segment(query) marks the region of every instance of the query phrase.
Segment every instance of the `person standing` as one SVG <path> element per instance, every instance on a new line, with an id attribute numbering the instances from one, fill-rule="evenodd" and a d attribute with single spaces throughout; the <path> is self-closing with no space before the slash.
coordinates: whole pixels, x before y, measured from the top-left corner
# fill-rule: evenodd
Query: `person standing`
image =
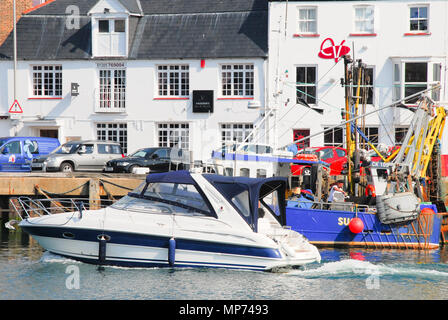
<path id="1" fill-rule="evenodd" d="M 330 193 L 327 202 L 340 201 L 344 201 L 344 199 L 347 195 L 347 193 L 343 190 L 344 182 L 343 180 L 338 180 L 335 184 L 334 183 L 330 189 Z"/>

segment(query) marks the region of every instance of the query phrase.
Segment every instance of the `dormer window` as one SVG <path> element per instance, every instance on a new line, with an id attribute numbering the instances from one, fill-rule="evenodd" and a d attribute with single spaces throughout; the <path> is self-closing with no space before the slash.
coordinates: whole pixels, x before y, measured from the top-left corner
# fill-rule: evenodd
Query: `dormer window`
<path id="1" fill-rule="evenodd" d="M 109 33 L 109 20 L 99 20 L 98 23 L 98 32 L 101 33 Z"/>
<path id="2" fill-rule="evenodd" d="M 118 0 L 99 0 L 98 3 L 87 13 L 91 16 L 92 22 L 92 53 L 93 57 L 127 57 L 128 53 L 129 34 L 129 17 L 132 15 L 140 15 L 132 10 L 130 11 L 128 7 L 124 6 L 122 2 Z"/>
<path id="3" fill-rule="evenodd" d="M 93 47 L 94 49 L 94 56 L 100 57 L 104 57 L 127 56 L 127 19 L 112 18 L 110 19 L 99 18 L 96 22 L 96 27 L 93 32 L 93 41 L 96 42 Z"/>
<path id="4" fill-rule="evenodd" d="M 125 27 L 126 20 L 122 19 L 116 19 L 110 20 L 104 19 L 98 21 L 98 32 L 101 33 L 125 33 L 126 28 Z"/>

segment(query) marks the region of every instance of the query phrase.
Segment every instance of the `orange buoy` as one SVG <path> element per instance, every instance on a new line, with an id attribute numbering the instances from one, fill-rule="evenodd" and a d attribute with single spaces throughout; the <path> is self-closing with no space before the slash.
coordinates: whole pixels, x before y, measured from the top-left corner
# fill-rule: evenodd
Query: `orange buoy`
<path id="1" fill-rule="evenodd" d="M 368 184 L 365 190 L 365 196 L 373 195 L 372 196 L 372 197 L 376 197 L 375 187 L 373 185 L 369 184 L 369 186 Z"/>
<path id="2" fill-rule="evenodd" d="M 421 213 L 424 214 L 435 214 L 435 213 L 432 209 L 428 208 L 423 208 L 422 210 L 421 208 Z"/>
<path id="3" fill-rule="evenodd" d="M 363 231 L 364 226 L 363 221 L 359 218 L 356 217 L 351 220 L 349 224 L 349 228 L 351 232 L 357 234 Z"/>

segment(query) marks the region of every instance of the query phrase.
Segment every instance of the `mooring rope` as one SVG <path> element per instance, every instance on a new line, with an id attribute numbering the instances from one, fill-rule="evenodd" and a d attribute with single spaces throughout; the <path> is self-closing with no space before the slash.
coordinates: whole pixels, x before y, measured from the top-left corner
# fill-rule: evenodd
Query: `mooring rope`
<path id="1" fill-rule="evenodd" d="M 135 189 L 132 188 L 130 188 L 123 186 L 119 185 L 115 183 L 110 182 L 110 181 L 99 179 L 100 182 L 103 183 L 105 182 L 120 188 L 131 191 Z"/>
<path id="2" fill-rule="evenodd" d="M 38 187 L 38 189 L 39 189 L 46 193 L 50 195 L 64 195 L 68 193 L 72 192 L 83 187 L 89 183 L 90 182 L 87 182 L 83 184 L 70 190 L 63 192 L 54 193 L 43 189 L 44 188 Z"/>

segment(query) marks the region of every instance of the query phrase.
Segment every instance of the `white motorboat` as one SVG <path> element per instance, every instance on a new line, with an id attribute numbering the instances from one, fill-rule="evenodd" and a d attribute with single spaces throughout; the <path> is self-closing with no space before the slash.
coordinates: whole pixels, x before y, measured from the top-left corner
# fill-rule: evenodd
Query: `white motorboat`
<path id="1" fill-rule="evenodd" d="M 148 175 L 145 182 L 126 196 L 106 208 L 95 210 L 73 210 L 69 212 L 41 215 L 36 217 L 24 216 L 19 226 L 37 240 L 42 247 L 52 253 L 89 263 L 107 265 L 150 267 L 216 267 L 261 270 L 270 270 L 282 267 L 299 266 L 314 262 L 320 262 L 320 255 L 316 247 L 312 245 L 300 234 L 285 226 L 285 203 L 284 196 L 287 182 L 286 178 L 274 178 L 258 179 L 242 177 L 228 177 L 211 174 L 192 173 L 187 171 L 176 171 Z M 45 207 L 33 205 L 27 208 Z"/>

